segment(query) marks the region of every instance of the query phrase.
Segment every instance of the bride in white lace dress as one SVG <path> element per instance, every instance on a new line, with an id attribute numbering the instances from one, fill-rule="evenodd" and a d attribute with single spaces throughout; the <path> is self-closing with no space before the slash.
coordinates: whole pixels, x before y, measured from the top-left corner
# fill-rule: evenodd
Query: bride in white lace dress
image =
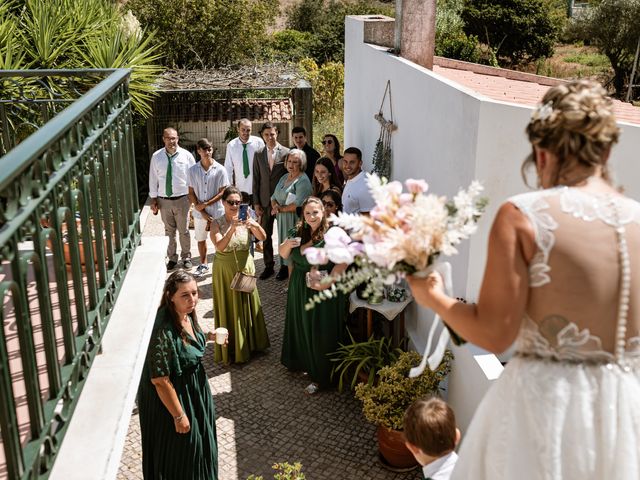
<path id="1" fill-rule="evenodd" d="M 436 311 L 461 337 L 497 354 L 516 342 L 516 353 L 480 405 L 462 443 L 459 460 L 451 479 L 550 479 L 640 479 L 640 203 L 620 195 L 609 183 L 605 164 L 618 135 L 611 101 L 599 85 L 584 80 L 556 86 L 547 92 L 526 129 L 534 151 L 528 162 L 535 165 L 542 190 L 515 196 L 501 206 L 492 227 L 484 278 L 477 305 L 465 305 L 445 295 L 439 275 L 408 279 L 417 302 Z"/>

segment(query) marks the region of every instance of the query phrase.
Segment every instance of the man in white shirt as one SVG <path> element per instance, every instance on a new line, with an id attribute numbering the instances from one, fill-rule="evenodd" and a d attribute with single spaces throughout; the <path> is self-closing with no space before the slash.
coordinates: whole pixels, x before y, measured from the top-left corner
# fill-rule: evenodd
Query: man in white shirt
<path id="1" fill-rule="evenodd" d="M 359 213 L 366 214 L 372 210 L 375 206 L 375 202 L 369 190 L 367 182 L 366 174 L 362 169 L 362 154 L 361 150 L 355 147 L 350 147 L 345 150 L 342 162 L 343 171 L 346 181 L 342 195 L 343 211 L 346 213 Z"/>
<path id="2" fill-rule="evenodd" d="M 195 275 L 203 275 L 209 271 L 207 260 L 207 247 L 206 243 L 210 222 L 224 214 L 224 208 L 220 201 L 224 190 L 229 184 L 226 169 L 213 159 L 213 144 L 206 138 L 202 138 L 197 143 L 197 152 L 201 160 L 189 169 L 189 198 L 194 207 L 193 213 L 194 221 L 194 231 L 200 257 L 200 264 L 196 269 Z"/>
<path id="3" fill-rule="evenodd" d="M 151 209 L 154 214 L 160 213 L 165 229 L 165 235 L 169 237 L 169 244 L 167 250 L 168 262 L 166 266 L 168 271 L 172 270 L 177 266 L 178 254 L 177 256 L 176 231 L 179 236 L 183 266 L 186 270 L 192 268 L 190 249 L 191 245 L 188 227 L 188 219 L 190 204 L 188 193 L 188 169 L 196 163 L 193 154 L 178 146 L 179 137 L 175 128 L 166 128 L 163 132 L 163 140 L 165 147 L 156 151 L 151 157 L 149 175 L 149 195 L 151 199 Z"/>
<path id="4" fill-rule="evenodd" d="M 242 192 L 249 196 L 249 203 L 253 205 L 252 193 L 253 179 L 252 175 L 253 167 L 253 160 L 256 152 L 264 147 L 264 141 L 256 136 L 251 136 L 252 123 L 246 118 L 239 120 L 237 125 L 238 137 L 228 142 L 224 165 L 227 171 L 228 180 Z"/>

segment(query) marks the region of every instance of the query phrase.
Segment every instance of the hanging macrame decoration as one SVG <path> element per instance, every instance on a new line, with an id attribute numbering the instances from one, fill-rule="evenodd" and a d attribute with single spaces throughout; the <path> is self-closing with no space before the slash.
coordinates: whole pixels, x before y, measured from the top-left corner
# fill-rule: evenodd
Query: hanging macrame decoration
<path id="1" fill-rule="evenodd" d="M 373 166 L 372 173 L 376 173 L 379 177 L 391 178 L 392 149 L 391 148 L 391 133 L 398 128 L 393 121 L 393 116 L 391 92 L 390 82 L 388 79 L 379 111 L 374 117 L 380 124 L 380 133 L 374 150 L 373 159 Z M 389 107 L 390 119 L 385 119 L 383 111 L 387 94 L 389 98 Z"/>

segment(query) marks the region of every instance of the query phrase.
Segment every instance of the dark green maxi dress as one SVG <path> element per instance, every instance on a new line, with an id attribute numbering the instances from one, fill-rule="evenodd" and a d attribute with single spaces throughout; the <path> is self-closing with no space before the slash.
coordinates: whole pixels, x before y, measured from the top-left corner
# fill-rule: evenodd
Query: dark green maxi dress
<path id="1" fill-rule="evenodd" d="M 346 326 L 347 302 L 346 297 L 342 294 L 322 302 L 309 311 L 305 311 L 305 303 L 318 292 L 307 287 L 305 275 L 312 267 L 300 251 L 300 247 L 291 249 L 290 258 L 293 264 L 293 269 L 289 283 L 281 361 L 288 369 L 295 371 L 306 371 L 312 380 L 322 387 L 330 386 L 332 363 L 327 355 L 337 350 L 339 342 L 343 341 Z M 333 263 L 318 267 L 322 270 L 332 270 Z M 323 240 L 314 246 L 320 248 L 325 244 Z"/>
<path id="2" fill-rule="evenodd" d="M 196 339 L 187 335 L 188 340 L 185 344 L 170 319 L 166 309 L 160 309 L 157 315 L 138 391 L 138 403 L 142 445 L 143 477 L 148 480 L 216 480 L 218 469 L 218 451 L 217 446 L 214 402 L 206 373 L 201 361 L 205 350 L 206 338 L 203 332 L 195 332 Z M 187 434 L 178 434 L 175 430 L 174 419 L 161 401 L 151 378 L 168 376 L 173 385 L 184 412 L 189 420 L 191 428 Z"/>

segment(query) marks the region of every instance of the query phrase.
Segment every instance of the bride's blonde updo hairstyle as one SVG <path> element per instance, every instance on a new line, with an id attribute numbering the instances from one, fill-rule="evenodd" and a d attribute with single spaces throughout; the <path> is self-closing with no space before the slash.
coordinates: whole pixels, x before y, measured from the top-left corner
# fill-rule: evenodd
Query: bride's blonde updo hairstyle
<path id="1" fill-rule="evenodd" d="M 557 157 L 558 164 L 553 185 L 564 184 L 570 178 L 576 183 L 593 174 L 597 167 L 601 167 L 604 179 L 609 179 L 605 165 L 611 146 L 618 141 L 619 132 L 613 110 L 613 102 L 602 86 L 595 82 L 587 80 L 577 80 L 552 87 L 545 94 L 540 104 L 533 113 L 526 132 L 532 145 L 549 151 Z M 535 163 L 535 155 L 530 155 L 522 166 L 523 176 L 528 167 Z M 577 167 L 586 172 L 585 178 L 574 178 L 570 173 Z"/>

